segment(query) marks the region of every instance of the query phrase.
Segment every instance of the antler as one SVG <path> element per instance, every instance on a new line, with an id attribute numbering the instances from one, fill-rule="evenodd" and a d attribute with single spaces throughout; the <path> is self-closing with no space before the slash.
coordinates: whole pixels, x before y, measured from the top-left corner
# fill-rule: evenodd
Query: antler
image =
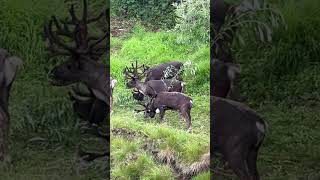
<path id="1" fill-rule="evenodd" d="M 58 20 L 56 16 L 52 16 L 50 21 L 44 28 L 45 36 L 49 41 L 49 45 L 48 49 L 52 52 L 51 56 L 71 56 L 76 59 L 80 57 L 85 57 L 90 59 L 97 60 L 107 51 L 107 43 L 101 43 L 108 39 L 109 33 L 104 31 L 104 35 L 100 37 L 96 36 L 90 36 L 88 30 L 88 24 L 99 21 L 103 17 L 105 16 L 107 25 L 109 25 L 107 16 L 109 12 L 108 8 L 105 12 L 100 13 L 97 17 L 92 18 L 88 18 L 88 7 L 87 0 L 83 0 L 83 14 L 81 18 L 77 17 L 75 12 L 74 5 L 71 5 L 69 12 L 71 20 Z M 70 40 L 74 43 L 66 43 L 70 41 Z M 65 40 L 67 37 L 69 40 Z"/>
<path id="2" fill-rule="evenodd" d="M 125 75 L 128 80 L 128 78 L 137 79 L 141 79 L 145 74 L 145 73 L 149 68 L 149 67 L 143 64 L 144 65 L 138 66 L 138 64 L 136 60 L 135 65 L 134 64 L 133 62 L 131 65 L 132 67 L 131 68 L 125 67 L 124 72 Z"/>

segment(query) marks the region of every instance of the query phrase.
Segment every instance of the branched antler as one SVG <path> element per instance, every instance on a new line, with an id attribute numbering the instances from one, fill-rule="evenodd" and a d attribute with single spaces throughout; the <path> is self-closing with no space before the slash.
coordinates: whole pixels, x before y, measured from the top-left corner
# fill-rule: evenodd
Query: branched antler
<path id="1" fill-rule="evenodd" d="M 88 24 L 99 21 L 102 17 L 106 17 L 105 20 L 107 25 L 109 25 L 107 15 L 109 14 L 109 10 L 102 12 L 96 17 L 92 18 L 88 18 L 88 5 L 87 0 L 83 0 L 83 8 L 82 17 L 80 18 L 76 16 L 74 5 L 71 5 L 69 12 L 71 20 L 58 20 L 57 16 L 52 16 L 48 24 L 44 28 L 46 38 L 49 40 L 49 44 L 48 48 L 52 54 L 51 53 L 51 57 L 58 56 L 70 56 L 76 60 L 81 57 L 86 57 L 87 59 L 98 60 L 107 50 L 107 43 L 106 41 L 109 37 L 109 33 L 105 31 L 103 36 L 95 36 L 89 34 L 89 30 Z"/>
<path id="2" fill-rule="evenodd" d="M 149 68 L 149 67 L 143 64 L 144 65 L 138 66 L 137 60 L 134 65 L 134 63 L 131 64 L 132 67 L 126 67 L 124 70 L 124 72 L 126 79 L 132 78 L 130 79 L 140 79 L 144 76 L 146 72 Z"/>

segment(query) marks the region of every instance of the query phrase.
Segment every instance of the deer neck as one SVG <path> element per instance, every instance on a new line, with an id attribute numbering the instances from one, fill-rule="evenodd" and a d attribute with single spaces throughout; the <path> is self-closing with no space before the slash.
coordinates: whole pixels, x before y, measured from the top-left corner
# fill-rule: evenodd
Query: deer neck
<path id="1" fill-rule="evenodd" d="M 92 62 L 90 62 L 93 70 L 91 71 L 86 72 L 84 76 L 82 81 L 91 89 L 96 97 L 101 100 L 107 103 L 109 102 L 108 99 L 108 94 L 110 85 L 108 81 L 108 76 L 107 69 L 108 69 L 106 65 L 98 63 Z"/>
<path id="2" fill-rule="evenodd" d="M 143 82 L 142 84 L 138 79 L 136 82 L 136 87 L 139 91 L 140 92 L 144 94 L 145 94 L 146 90 L 146 86 Z"/>

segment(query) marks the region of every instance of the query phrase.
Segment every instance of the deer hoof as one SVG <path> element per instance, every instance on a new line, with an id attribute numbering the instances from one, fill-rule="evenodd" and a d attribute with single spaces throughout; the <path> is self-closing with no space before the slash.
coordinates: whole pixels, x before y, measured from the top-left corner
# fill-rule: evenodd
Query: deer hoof
<path id="1" fill-rule="evenodd" d="M 187 131 L 188 133 L 192 133 L 192 128 L 191 127 L 187 129 Z"/>

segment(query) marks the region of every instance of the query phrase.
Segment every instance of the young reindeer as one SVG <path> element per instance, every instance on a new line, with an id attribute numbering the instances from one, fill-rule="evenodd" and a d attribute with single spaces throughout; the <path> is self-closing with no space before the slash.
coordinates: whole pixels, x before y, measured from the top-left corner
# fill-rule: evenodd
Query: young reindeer
<path id="1" fill-rule="evenodd" d="M 211 146 L 213 153 L 221 153 L 223 158 L 229 165 L 236 175 L 242 180 L 259 180 L 259 176 L 256 163 L 259 149 L 264 139 L 267 129 L 267 125 L 265 121 L 251 109 L 245 105 L 241 103 L 222 98 L 211 96 L 210 108 L 211 114 L 211 124 L 212 134 L 211 141 L 213 142 Z"/>
<path id="2" fill-rule="evenodd" d="M 171 79 L 155 80 L 150 80 L 144 83 L 140 82 L 140 79 L 142 79 L 147 69 L 145 65 L 143 65 L 139 67 L 136 60 L 135 66 L 132 62 L 132 67 L 130 68 L 126 67 L 124 70 L 125 77 L 129 80 L 127 84 L 127 88 L 135 88 L 138 90 L 133 92 L 134 94 L 133 93 L 134 98 L 140 101 L 142 101 L 145 95 L 149 97 L 151 97 L 158 93 L 163 92 L 184 92 L 184 82 L 183 82 L 176 80 Z M 141 72 L 138 71 L 141 69 Z"/>
<path id="3" fill-rule="evenodd" d="M 187 132 L 191 132 L 192 128 L 191 119 L 191 111 L 193 104 L 192 99 L 184 94 L 183 93 L 175 92 L 161 92 L 159 93 L 154 95 L 151 99 L 149 103 L 145 106 L 146 110 L 146 113 L 152 118 L 154 118 L 156 113 L 160 113 L 160 119 L 162 122 L 164 117 L 166 109 L 167 110 L 171 110 L 178 111 L 181 118 L 181 116 L 186 121 L 187 127 Z"/>
<path id="4" fill-rule="evenodd" d="M 18 68 L 22 63 L 22 60 L 19 58 L 14 56 L 10 56 L 10 54 L 4 49 L 0 48 L 0 162 L 3 161 L 9 160 L 9 126 L 10 118 L 8 109 L 10 92 L 11 88 L 17 72 Z"/>

